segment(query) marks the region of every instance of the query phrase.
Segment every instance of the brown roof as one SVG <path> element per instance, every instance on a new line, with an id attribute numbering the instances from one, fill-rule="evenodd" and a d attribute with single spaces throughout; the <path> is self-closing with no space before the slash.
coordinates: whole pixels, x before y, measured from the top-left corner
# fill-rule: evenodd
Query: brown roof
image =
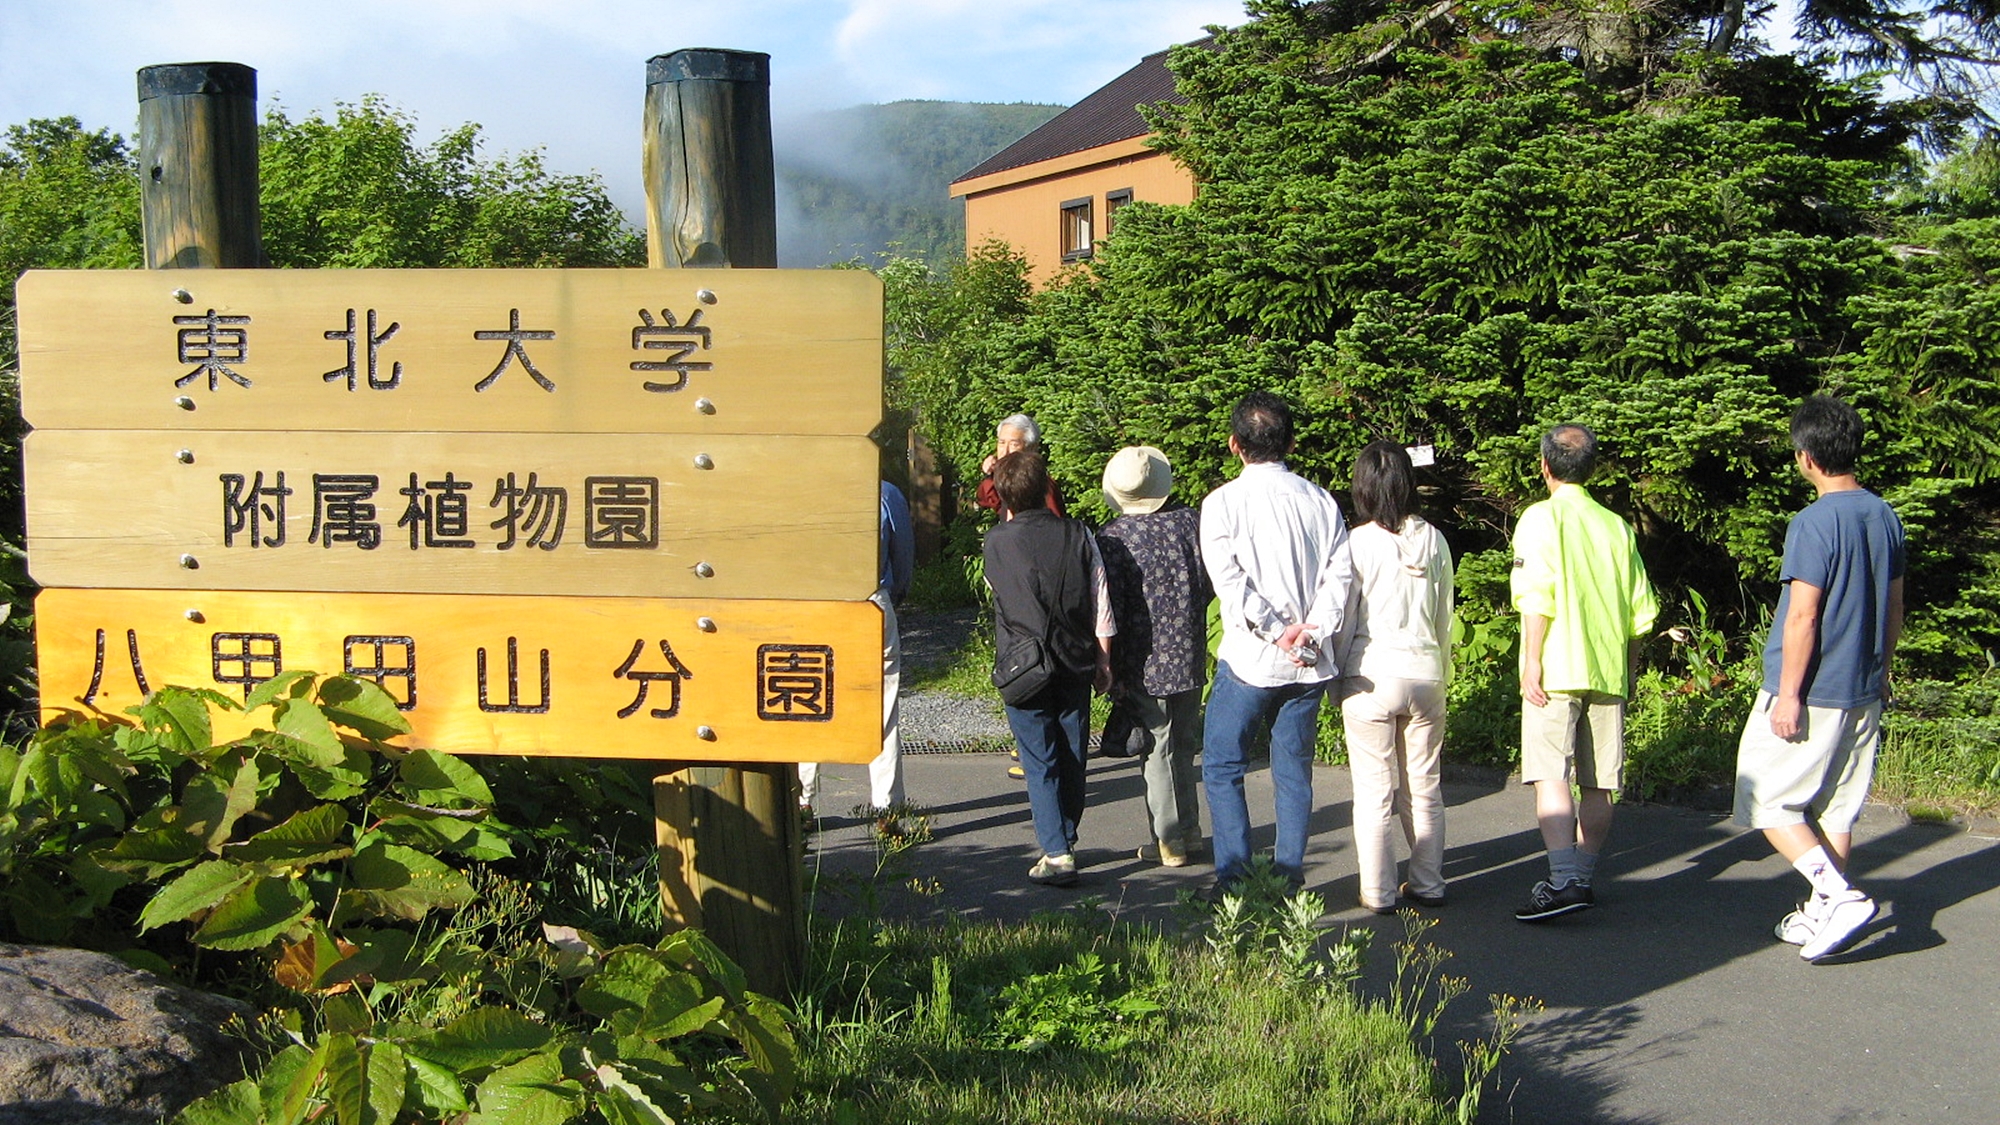
<path id="1" fill-rule="evenodd" d="M 1148 135 L 1151 131 L 1137 110 L 1140 105 L 1164 102 L 1181 103 L 1187 100 L 1176 92 L 1173 76 L 1166 66 L 1166 49 L 1147 56 L 1120 76 L 954 180 L 954 184 L 993 173 L 1039 162 L 1126 139 Z"/>

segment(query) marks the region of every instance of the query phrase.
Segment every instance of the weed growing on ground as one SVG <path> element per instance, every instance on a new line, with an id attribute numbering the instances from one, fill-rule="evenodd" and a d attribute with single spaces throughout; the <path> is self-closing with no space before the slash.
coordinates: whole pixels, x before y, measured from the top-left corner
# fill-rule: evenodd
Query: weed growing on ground
<path id="1" fill-rule="evenodd" d="M 1317 895 L 1295 895 L 1268 865 L 1212 912 L 1188 904 L 1190 928 L 1176 934 L 1125 922 L 1093 900 L 1014 924 L 947 918 L 933 926 L 889 921 L 874 913 L 846 917 L 813 931 L 809 975 L 798 1006 L 802 1071 L 788 1119 L 799 1123 L 1076 1122 L 1444 1123 L 1469 1121 L 1527 1006 L 1494 998 L 1499 1027 L 1481 1044 L 1461 1044 L 1464 1088 L 1441 1074 L 1424 1043 L 1445 1006 L 1466 989 L 1437 971 L 1447 956 L 1423 939 L 1429 924 L 1413 920 L 1398 953 L 1399 983 L 1391 1000 L 1365 1000 L 1354 986 L 1368 949 L 1365 933 L 1329 933 Z"/>

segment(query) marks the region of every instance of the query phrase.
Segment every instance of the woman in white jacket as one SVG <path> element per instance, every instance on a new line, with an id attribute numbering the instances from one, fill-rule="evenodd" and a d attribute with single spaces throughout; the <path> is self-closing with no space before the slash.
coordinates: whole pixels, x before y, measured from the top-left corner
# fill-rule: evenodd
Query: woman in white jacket
<path id="1" fill-rule="evenodd" d="M 1374 442 L 1360 452 L 1353 471 L 1352 496 L 1357 524 L 1349 541 L 1357 580 L 1341 638 L 1345 645 L 1340 693 L 1352 777 L 1353 819 L 1362 906 L 1382 915 L 1395 911 L 1398 896 L 1430 907 L 1443 906 L 1446 887 L 1442 871 L 1444 812 L 1440 786 L 1440 754 L 1444 734 L 1454 587 L 1451 555 L 1442 534 L 1416 514 L 1413 467 L 1407 451 L 1392 442 Z M 1391 824 L 1399 824 L 1409 850 L 1408 879 L 1398 886 Z"/>

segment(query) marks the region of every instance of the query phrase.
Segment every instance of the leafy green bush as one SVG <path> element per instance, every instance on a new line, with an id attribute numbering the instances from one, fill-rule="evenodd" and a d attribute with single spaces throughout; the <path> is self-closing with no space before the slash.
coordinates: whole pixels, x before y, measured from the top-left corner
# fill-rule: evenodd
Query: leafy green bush
<path id="1" fill-rule="evenodd" d="M 328 1118 L 381 1125 L 441 1120 L 468 1113 L 478 1122 L 563 1122 L 583 1117 L 621 1125 L 671 1125 L 695 1112 L 711 1120 L 775 1122 L 790 1091 L 797 1060 L 785 1009 L 746 988 L 740 969 L 696 931 L 681 931 L 651 949 L 632 945 L 601 951 L 587 933 L 551 928 L 547 968 L 574 984 L 564 1004 L 542 1011 L 483 1004 L 439 1026 L 378 1018 L 355 992 L 339 991 L 322 1001 L 320 1032 L 309 1035 L 295 1011 L 279 1021 L 278 1034 L 290 1040 L 259 1071 L 189 1106 L 175 1119 L 176 1125 L 296 1125 Z"/>

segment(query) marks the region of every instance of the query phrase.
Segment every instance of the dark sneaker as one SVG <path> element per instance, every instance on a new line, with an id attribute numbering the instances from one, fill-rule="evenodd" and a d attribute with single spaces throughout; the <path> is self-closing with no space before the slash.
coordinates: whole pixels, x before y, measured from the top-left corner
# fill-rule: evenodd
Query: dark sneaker
<path id="1" fill-rule="evenodd" d="M 1800 957 L 1809 962 L 1816 962 L 1844 951 L 1850 946 L 1876 914 L 1878 906 L 1870 897 L 1858 890 L 1851 889 L 1841 894 L 1831 897 L 1813 934 L 1800 948 Z"/>
<path id="2" fill-rule="evenodd" d="M 1422 906 L 1434 909 L 1443 907 L 1446 901 L 1444 893 L 1439 893 L 1434 895 L 1420 893 L 1414 890 L 1409 882 L 1399 884 L 1398 896 L 1402 899 L 1414 902 Z"/>
<path id="3" fill-rule="evenodd" d="M 1078 872 L 1072 855 L 1050 856 L 1045 855 L 1031 868 L 1028 877 L 1033 882 L 1045 885 L 1062 887 L 1073 886 L 1078 882 Z"/>
<path id="4" fill-rule="evenodd" d="M 1514 917 L 1521 922 L 1537 922 L 1590 908 L 1595 904 L 1594 893 L 1588 884 L 1573 880 L 1559 888 L 1545 880 L 1537 883 L 1531 891 L 1529 901 L 1515 912 Z"/>

